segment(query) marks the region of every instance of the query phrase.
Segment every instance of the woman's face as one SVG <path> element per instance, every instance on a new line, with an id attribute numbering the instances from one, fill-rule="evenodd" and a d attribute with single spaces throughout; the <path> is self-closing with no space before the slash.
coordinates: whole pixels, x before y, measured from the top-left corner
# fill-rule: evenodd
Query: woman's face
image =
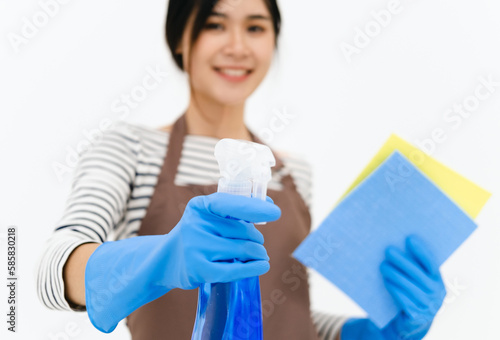
<path id="1" fill-rule="evenodd" d="M 271 17 L 263 0 L 221 0 L 214 8 L 212 15 L 208 18 L 204 28 L 189 54 L 188 47 L 192 21 L 188 21 L 188 28 L 184 35 L 182 45 L 183 61 L 191 80 L 192 90 L 197 94 L 224 105 L 237 105 L 245 101 L 261 82 L 267 73 L 273 58 L 275 42 L 275 36 Z"/>

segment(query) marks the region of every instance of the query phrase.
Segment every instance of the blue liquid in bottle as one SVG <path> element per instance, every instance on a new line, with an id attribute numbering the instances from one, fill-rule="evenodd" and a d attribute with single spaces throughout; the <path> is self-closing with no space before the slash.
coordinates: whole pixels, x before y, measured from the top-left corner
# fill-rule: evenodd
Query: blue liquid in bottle
<path id="1" fill-rule="evenodd" d="M 263 340 L 261 300 L 259 277 L 257 276 L 232 282 L 224 283 L 208 283 L 202 284 L 199 288 L 199 295 L 196 319 L 192 337 L 192 340 L 234 340 L 238 339 L 259 340 Z"/>

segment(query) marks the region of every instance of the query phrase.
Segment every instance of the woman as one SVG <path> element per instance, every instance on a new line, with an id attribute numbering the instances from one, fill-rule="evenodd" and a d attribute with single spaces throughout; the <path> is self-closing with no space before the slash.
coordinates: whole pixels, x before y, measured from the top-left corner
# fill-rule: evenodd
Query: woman
<path id="1" fill-rule="evenodd" d="M 381 268 L 387 280 L 387 287 L 401 308 L 400 314 L 384 329 L 378 329 L 367 319 L 356 319 L 310 311 L 307 270 L 290 255 L 310 231 L 309 196 L 308 165 L 299 159 L 275 155 L 277 162 L 269 188 L 267 202 L 216 192 L 218 172 L 212 149 L 220 138 L 232 138 L 261 142 L 244 124 L 244 108 L 246 100 L 262 81 L 271 65 L 280 30 L 280 13 L 275 0 L 234 0 L 230 1 L 170 0 L 166 28 L 167 41 L 177 66 L 188 73 L 191 97 L 188 108 L 174 124 L 157 130 L 138 125 L 121 123 L 81 157 L 65 213 L 50 240 L 39 265 L 39 298 L 49 308 L 87 312 L 93 325 L 105 333 L 113 331 L 120 320 L 126 318 L 133 339 L 190 339 L 194 323 L 197 299 L 197 287 L 203 282 L 227 282 L 253 276 L 260 275 L 265 339 L 421 339 L 427 332 L 444 297 L 444 287 L 438 270 L 426 248 L 415 239 L 409 239 L 407 253 L 388 251 L 386 267 Z M 238 336 L 243 339 L 252 333 L 252 322 L 242 319 Z M 253 222 L 271 222 L 257 227 Z"/>

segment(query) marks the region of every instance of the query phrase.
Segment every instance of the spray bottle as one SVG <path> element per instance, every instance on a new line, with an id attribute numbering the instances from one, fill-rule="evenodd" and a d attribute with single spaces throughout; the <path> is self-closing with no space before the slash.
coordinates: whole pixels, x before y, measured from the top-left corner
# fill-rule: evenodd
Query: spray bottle
<path id="1" fill-rule="evenodd" d="M 263 340 L 261 299 L 259 277 L 257 276 L 226 283 L 208 283 L 200 285 L 196 319 L 192 336 L 192 340 L 231 340 L 240 339 Z M 219 165 L 221 176 L 218 183 L 218 192 L 222 192 L 265 200 L 267 193 L 267 186 L 271 178 L 271 167 L 275 165 L 275 159 L 269 147 L 262 144 L 241 140 L 225 138 L 220 140 L 216 145 L 214 153 Z M 261 225 L 266 222 L 254 223 Z"/>

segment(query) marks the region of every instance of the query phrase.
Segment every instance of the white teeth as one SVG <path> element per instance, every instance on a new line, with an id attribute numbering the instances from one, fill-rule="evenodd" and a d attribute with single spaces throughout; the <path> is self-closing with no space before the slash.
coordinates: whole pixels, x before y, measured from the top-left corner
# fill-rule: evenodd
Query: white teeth
<path id="1" fill-rule="evenodd" d="M 220 69 L 220 72 L 230 76 L 238 77 L 240 76 L 244 76 L 248 72 L 247 70 L 243 70 L 227 69 Z"/>

